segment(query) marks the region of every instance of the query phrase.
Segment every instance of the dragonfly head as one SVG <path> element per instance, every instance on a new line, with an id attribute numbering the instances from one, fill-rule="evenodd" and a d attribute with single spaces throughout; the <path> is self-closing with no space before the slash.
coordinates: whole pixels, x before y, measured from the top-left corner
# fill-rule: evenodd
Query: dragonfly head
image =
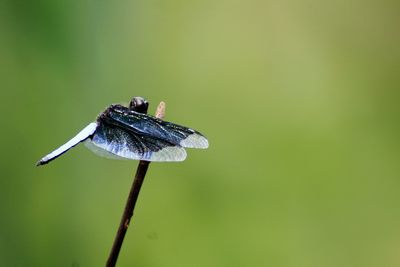
<path id="1" fill-rule="evenodd" d="M 129 109 L 140 113 L 147 113 L 147 111 L 149 104 L 143 97 L 133 97 L 129 105 Z"/>

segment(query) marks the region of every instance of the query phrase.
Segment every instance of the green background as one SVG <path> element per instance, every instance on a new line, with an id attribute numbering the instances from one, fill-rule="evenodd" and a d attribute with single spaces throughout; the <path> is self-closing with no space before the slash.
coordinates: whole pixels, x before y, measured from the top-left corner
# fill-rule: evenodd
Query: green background
<path id="1" fill-rule="evenodd" d="M 133 161 L 114 161 L 98 157 L 80 145 L 50 164 L 40 168 L 34 166 L 37 160 L 73 136 L 111 103 L 128 103 L 132 96 L 145 96 L 149 101 L 151 114 L 160 100 L 167 102 L 166 119 L 202 131 L 210 141 L 209 150 L 189 150 L 187 160 L 181 163 L 157 163 L 151 164 L 137 204 L 137 209 L 119 258 L 119 266 L 291 266 L 295 267 L 400 266 L 400 104 L 400 21 L 398 1 L 311 1 L 307 0 L 263 1 L 212 0 L 200 1 L 5 1 L 0 2 L 0 88 L 1 96 L 0 261 L 0 266 L 103 266 L 110 250 L 137 164 Z"/>

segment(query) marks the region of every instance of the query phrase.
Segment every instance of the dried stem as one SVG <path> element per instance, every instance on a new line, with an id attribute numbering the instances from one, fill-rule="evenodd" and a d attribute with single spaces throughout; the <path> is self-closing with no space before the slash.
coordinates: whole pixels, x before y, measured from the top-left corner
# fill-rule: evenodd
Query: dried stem
<path id="1" fill-rule="evenodd" d="M 105 267 L 115 267 L 121 247 L 130 222 L 133 215 L 136 202 L 143 182 L 150 162 L 146 161 L 140 161 L 138 165 L 134 180 L 127 200 L 124 212 L 122 216 L 120 224 L 108 259 Z M 155 116 L 160 119 L 163 119 L 165 115 L 165 103 L 161 101 L 157 108 Z M 145 113 L 148 111 L 146 109 Z"/>

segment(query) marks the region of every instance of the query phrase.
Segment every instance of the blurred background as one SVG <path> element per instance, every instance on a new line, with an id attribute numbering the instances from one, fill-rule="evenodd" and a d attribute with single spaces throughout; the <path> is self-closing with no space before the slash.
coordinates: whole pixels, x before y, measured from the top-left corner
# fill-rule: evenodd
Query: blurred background
<path id="1" fill-rule="evenodd" d="M 1 99 L 0 266 L 104 266 L 113 241 L 137 165 L 136 161 L 115 161 L 98 157 L 81 145 L 45 167 L 35 168 L 36 161 L 71 138 L 111 103 L 128 103 L 133 96 L 143 96 L 149 100 L 152 114 L 161 99 L 167 103 L 166 120 L 198 129 L 210 139 L 209 150 L 190 150 L 186 161 L 179 163 L 155 163 L 150 165 L 136 208 L 135 214 L 119 257 L 118 266 L 291 266 L 295 267 L 400 266 L 400 128 L 399 121 L 400 21 L 398 1 L 311 1 L 307 0 L 263 1 L 210 0 L 202 1 L 5 1 L 0 4 L 0 94 Z"/>

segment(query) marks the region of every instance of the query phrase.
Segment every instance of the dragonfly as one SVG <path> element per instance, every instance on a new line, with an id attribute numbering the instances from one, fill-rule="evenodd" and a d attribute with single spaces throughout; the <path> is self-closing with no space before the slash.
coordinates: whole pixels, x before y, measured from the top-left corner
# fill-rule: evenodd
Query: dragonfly
<path id="1" fill-rule="evenodd" d="M 75 146 L 82 142 L 91 150 L 95 153 L 101 156 L 114 159 L 118 159 L 141 160 L 153 162 L 165 162 L 184 161 L 187 155 L 185 148 L 191 148 L 206 149 L 209 145 L 207 138 L 199 132 L 191 128 L 168 122 L 144 113 L 148 106 L 148 102 L 142 97 L 134 97 L 128 107 L 118 104 L 113 104 L 108 107 L 97 117 L 96 121 L 89 124 L 70 140 L 38 161 L 37 166 L 46 164 L 57 158 Z"/>

